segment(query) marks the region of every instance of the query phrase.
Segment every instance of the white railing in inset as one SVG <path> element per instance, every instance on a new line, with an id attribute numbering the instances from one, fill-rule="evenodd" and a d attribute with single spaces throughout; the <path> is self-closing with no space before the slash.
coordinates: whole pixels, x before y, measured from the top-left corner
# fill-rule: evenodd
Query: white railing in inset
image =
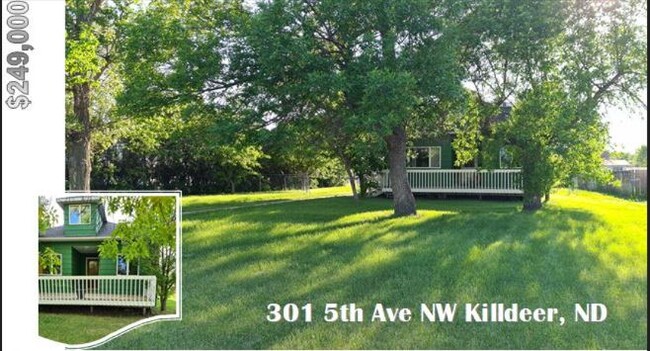
<path id="1" fill-rule="evenodd" d="M 512 195 L 523 194 L 523 184 L 520 169 L 477 170 L 475 169 L 407 169 L 408 180 L 412 191 L 417 193 L 482 194 L 505 194 Z M 390 178 L 387 170 L 382 175 L 381 179 L 382 185 L 382 191 L 391 193 Z"/>
<path id="2" fill-rule="evenodd" d="M 150 307 L 155 306 L 156 296 L 156 276 L 39 276 L 39 305 L 72 305 L 105 306 Z"/>

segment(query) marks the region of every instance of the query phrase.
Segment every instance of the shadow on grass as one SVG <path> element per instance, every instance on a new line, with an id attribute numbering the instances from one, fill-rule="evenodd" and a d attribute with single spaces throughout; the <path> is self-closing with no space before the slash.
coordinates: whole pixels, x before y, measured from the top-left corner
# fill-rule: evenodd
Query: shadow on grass
<path id="1" fill-rule="evenodd" d="M 98 306 L 94 306 L 91 312 L 90 306 L 52 306 L 46 305 L 44 306 L 39 306 L 39 313 L 57 314 L 64 315 L 76 315 L 99 316 L 110 316 L 114 317 L 129 316 L 139 316 L 143 318 L 143 309 L 141 308 L 118 307 Z"/>
<path id="2" fill-rule="evenodd" d="M 409 218 L 393 218 L 388 201 L 377 199 L 355 202 L 349 199 L 318 199 L 263 208 L 253 208 L 196 215 L 184 229 L 184 314 L 182 323 L 147 327 L 125 336 L 106 346 L 114 349 L 127 345 L 139 348 L 229 348 L 242 349 L 293 348 L 403 349 L 458 348 L 646 348 L 646 273 L 640 274 L 632 268 L 634 258 L 619 248 L 615 237 L 592 240 L 593 233 L 616 232 L 590 211 L 549 207 L 535 213 L 520 213 L 518 202 L 440 201 L 419 201 L 419 216 Z M 463 303 L 516 303 L 530 307 L 557 307 L 570 322 L 562 327 L 554 323 L 539 324 L 467 323 L 461 320 Z M 375 303 L 418 310 L 420 303 L 459 303 L 458 319 L 452 323 L 373 323 L 369 321 Z M 265 320 L 268 303 L 314 305 L 314 323 L 270 323 Z M 361 323 L 326 323 L 322 321 L 325 303 L 353 303 L 365 309 L 365 321 Z M 572 322 L 574 303 L 602 302 L 610 307 L 610 322 L 598 325 Z M 614 264 L 600 252 L 620 250 L 620 260 Z"/>

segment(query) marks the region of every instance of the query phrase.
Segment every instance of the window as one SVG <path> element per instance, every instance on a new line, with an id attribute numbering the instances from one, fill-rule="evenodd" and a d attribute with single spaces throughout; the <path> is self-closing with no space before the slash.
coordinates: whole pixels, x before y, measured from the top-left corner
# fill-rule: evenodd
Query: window
<path id="1" fill-rule="evenodd" d="M 124 256 L 118 256 L 116 264 L 116 269 L 117 275 L 128 275 L 129 273 L 129 264 L 128 260 L 125 259 Z"/>
<path id="2" fill-rule="evenodd" d="M 46 262 L 45 267 L 39 263 L 39 275 L 62 275 L 62 254 L 51 254 L 51 256 L 47 258 L 40 258 Z"/>
<path id="3" fill-rule="evenodd" d="M 73 225 L 84 224 L 90 224 L 91 220 L 91 207 L 88 203 L 84 205 L 69 205 L 69 224 Z"/>
<path id="4" fill-rule="evenodd" d="M 128 261 L 125 257 L 120 255 L 117 259 L 116 266 L 116 271 L 117 275 L 139 275 L 140 271 L 139 262 L 132 262 Z"/>
<path id="5" fill-rule="evenodd" d="M 432 147 L 415 147 L 409 148 L 407 156 L 408 158 L 408 167 L 415 168 L 441 168 L 441 146 L 434 146 Z"/>
<path id="6" fill-rule="evenodd" d="M 431 147 L 429 148 L 430 160 L 430 166 L 428 167 L 437 168 L 441 168 L 441 147 L 437 146 L 435 147 Z"/>

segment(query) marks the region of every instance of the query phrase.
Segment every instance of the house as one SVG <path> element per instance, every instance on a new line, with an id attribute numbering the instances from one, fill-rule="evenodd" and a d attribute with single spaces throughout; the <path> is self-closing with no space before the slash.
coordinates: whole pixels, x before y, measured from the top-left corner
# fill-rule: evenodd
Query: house
<path id="1" fill-rule="evenodd" d="M 122 258 L 118 259 L 100 258 L 98 251 L 98 247 L 105 239 L 109 237 L 117 225 L 107 220 L 104 207 L 99 197 L 83 196 L 60 198 L 56 200 L 63 210 L 63 225 L 51 228 L 44 233 L 39 233 L 39 252 L 42 252 L 47 246 L 59 254 L 61 265 L 57 267 L 44 268 L 39 266 L 39 274 L 49 274 L 69 276 L 78 275 L 88 276 L 99 275 L 112 275 L 132 273 L 119 267 L 126 268 L 126 263 Z"/>
<path id="2" fill-rule="evenodd" d="M 407 176 L 413 193 L 444 194 L 495 195 L 523 196 L 523 185 L 520 167 L 515 164 L 513 155 L 506 146 L 501 148 L 493 159 L 498 161 L 481 165 L 478 159 L 462 166 L 456 166 L 456 154 L 453 147 L 454 134 L 450 133 L 444 136 L 433 138 L 424 138 L 413 141 L 413 145 L 407 149 Z M 503 105 L 500 113 L 488 119 L 483 129 L 490 125 L 506 119 L 510 112 L 511 107 Z M 380 182 L 382 193 L 392 193 L 388 171 L 382 173 Z"/>
<path id="3" fill-rule="evenodd" d="M 519 196 L 523 194 L 523 187 L 521 169 L 513 166 L 511 154 L 504 147 L 499 151 L 498 164 L 486 169 L 481 169 L 472 165 L 460 167 L 455 166 L 456 156 L 452 145 L 453 135 L 440 139 L 415 141 L 414 146 L 408 148 L 407 176 L 413 193 L 446 194 L 497 195 Z M 386 170 L 381 176 L 381 190 L 385 193 L 391 193 L 389 174 Z"/>
<path id="4" fill-rule="evenodd" d="M 63 225 L 51 228 L 43 233 L 39 233 L 39 255 L 49 248 L 57 258 L 44 267 L 39 264 L 39 305 L 82 305 L 97 306 L 102 305 L 151 307 L 155 305 L 155 296 L 156 276 L 140 276 L 140 268 L 137 262 L 129 262 L 121 256 L 114 258 L 101 257 L 99 250 L 100 243 L 110 237 L 117 224 L 108 221 L 101 197 L 80 195 L 60 198 L 55 201 L 63 210 Z"/>
<path id="5" fill-rule="evenodd" d="M 607 159 L 603 160 L 603 166 L 607 168 L 612 171 L 621 171 L 626 169 L 632 167 L 631 163 L 629 161 L 621 159 L 617 159 L 609 160 L 611 159 Z"/>

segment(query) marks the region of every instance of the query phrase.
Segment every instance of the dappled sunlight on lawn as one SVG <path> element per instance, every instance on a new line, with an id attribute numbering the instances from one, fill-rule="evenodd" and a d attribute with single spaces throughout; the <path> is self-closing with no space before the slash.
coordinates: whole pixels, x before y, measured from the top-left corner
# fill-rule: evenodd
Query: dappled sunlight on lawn
<path id="1" fill-rule="evenodd" d="M 107 346 L 137 345 L 147 332 L 160 337 L 149 341 L 146 347 L 163 347 L 173 341 L 164 335 L 179 335 L 172 343 L 182 348 L 568 348 L 645 348 L 647 251 L 645 206 L 591 193 L 556 193 L 542 211 L 523 214 L 519 202 L 418 200 L 418 216 L 399 218 L 392 217 L 392 203 L 384 199 L 353 200 L 349 198 L 320 199 L 196 215 L 184 223 L 184 314 L 182 323 L 145 327 Z M 325 303 L 356 303 L 370 313 L 375 303 L 417 309 L 420 303 L 447 302 L 459 304 L 489 302 L 517 303 L 533 307 L 557 307 L 572 321 L 574 303 L 600 302 L 608 306 L 610 317 L 607 323 L 591 324 L 570 322 L 564 326 L 553 324 L 486 324 L 465 322 L 392 324 L 363 323 L 359 324 L 327 323 L 320 321 Z M 315 321 L 311 323 L 269 323 L 265 321 L 267 303 L 313 303 Z"/>
<path id="2" fill-rule="evenodd" d="M 183 211 L 188 212 L 208 209 L 212 208 L 244 206 L 268 202 L 311 199 L 326 196 L 348 196 L 352 194 L 349 186 L 340 186 L 338 187 L 320 188 L 312 189 L 308 192 L 301 190 L 291 190 L 264 192 L 258 192 L 238 194 L 227 194 L 194 196 L 187 196 L 183 197 Z"/>

